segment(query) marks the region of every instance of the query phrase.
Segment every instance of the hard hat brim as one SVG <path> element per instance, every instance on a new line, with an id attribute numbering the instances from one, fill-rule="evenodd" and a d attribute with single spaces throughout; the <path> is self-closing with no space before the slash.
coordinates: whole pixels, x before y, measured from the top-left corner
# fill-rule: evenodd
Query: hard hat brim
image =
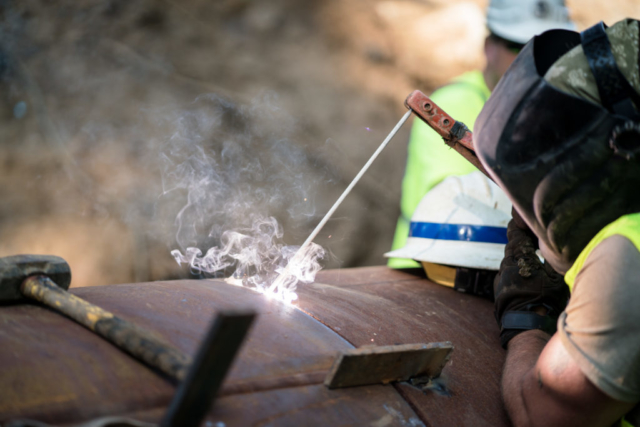
<path id="1" fill-rule="evenodd" d="M 511 23 L 500 23 L 492 22 L 488 23 L 489 30 L 496 35 L 506 40 L 525 45 L 533 36 L 541 34 L 552 29 L 558 29 L 575 31 L 576 27 L 572 22 L 559 22 L 553 21 L 547 22 L 543 20 L 530 20 L 528 21 L 522 22 L 515 26 Z"/>
<path id="2" fill-rule="evenodd" d="M 392 258 L 407 258 L 415 260 L 460 267 L 473 268 L 491 270 L 499 270 L 500 264 L 504 256 L 504 251 L 505 245 L 496 243 L 466 242 L 462 244 L 458 241 L 448 240 L 417 238 L 409 238 L 405 247 L 384 254 L 385 257 Z"/>

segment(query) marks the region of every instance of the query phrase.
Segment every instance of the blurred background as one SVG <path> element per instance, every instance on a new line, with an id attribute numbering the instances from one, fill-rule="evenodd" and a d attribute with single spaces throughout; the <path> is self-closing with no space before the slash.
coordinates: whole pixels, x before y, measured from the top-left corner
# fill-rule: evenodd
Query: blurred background
<path id="1" fill-rule="evenodd" d="M 244 0 L 167 0 L 41 1 L 0 1 L 0 256 L 27 253 L 56 254 L 68 260 L 74 274 L 73 287 L 189 277 L 190 271 L 177 265 L 169 251 L 194 246 L 204 250 L 219 243 L 222 231 L 250 226 L 256 219 L 273 216 L 281 223 L 286 244 L 300 245 L 406 110 L 402 101 L 415 88 L 428 93 L 458 74 L 482 66 L 486 1 L 423 0 L 274 0 L 267 2 Z M 360 182 L 316 240 L 329 252 L 322 262 L 326 269 L 383 264 L 395 230 L 409 129 L 408 123 Z M 567 0 L 573 19 L 581 30 L 601 20 L 611 24 L 624 17 L 640 17 L 640 5 L 634 0 Z"/>

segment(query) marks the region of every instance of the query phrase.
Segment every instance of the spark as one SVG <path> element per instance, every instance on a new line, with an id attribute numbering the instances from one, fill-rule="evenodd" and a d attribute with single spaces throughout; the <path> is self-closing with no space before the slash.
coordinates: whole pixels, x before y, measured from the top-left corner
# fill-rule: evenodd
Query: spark
<path id="1" fill-rule="evenodd" d="M 257 287 L 249 287 L 244 285 L 242 280 L 237 278 L 229 277 L 223 280 L 228 284 L 236 286 L 243 287 L 262 295 L 269 299 L 274 299 L 282 302 L 289 305 L 294 305 L 293 302 L 299 298 L 296 292 L 287 289 L 277 290 L 272 290 L 266 287 L 261 288 Z"/>
<path id="2" fill-rule="evenodd" d="M 171 252 L 178 264 L 188 264 L 192 271 L 211 274 L 231 268 L 235 268 L 234 272 L 225 280 L 228 284 L 245 287 L 273 299 L 289 304 L 297 300 L 296 287 L 299 283 L 311 283 L 315 279 L 315 275 L 321 268 L 319 261 L 324 255 L 324 250 L 317 244 L 309 243 L 303 252 L 296 246 L 286 246 L 282 241 L 282 229 L 273 217 L 257 220 L 251 228 L 240 231 L 226 231 L 222 234 L 221 245 L 210 248 L 204 256 L 199 248 L 188 247 L 184 253 L 177 249 Z M 274 276 L 280 277 L 295 255 L 299 255 L 296 261 L 289 269 L 288 273 L 276 287 L 272 282 Z"/>

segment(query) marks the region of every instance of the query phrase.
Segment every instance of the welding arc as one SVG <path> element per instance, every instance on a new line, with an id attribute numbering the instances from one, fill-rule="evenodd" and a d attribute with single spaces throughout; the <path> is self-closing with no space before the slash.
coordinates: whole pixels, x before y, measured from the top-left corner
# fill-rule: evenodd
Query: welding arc
<path id="1" fill-rule="evenodd" d="M 288 276 L 290 268 L 294 265 L 303 254 L 305 250 L 319 233 L 329 219 L 337 209 L 382 151 L 412 114 L 412 110 L 409 110 L 400 120 L 356 176 L 315 228 L 288 263 L 285 269 L 274 281 L 268 290 L 272 291 L 278 288 Z"/>

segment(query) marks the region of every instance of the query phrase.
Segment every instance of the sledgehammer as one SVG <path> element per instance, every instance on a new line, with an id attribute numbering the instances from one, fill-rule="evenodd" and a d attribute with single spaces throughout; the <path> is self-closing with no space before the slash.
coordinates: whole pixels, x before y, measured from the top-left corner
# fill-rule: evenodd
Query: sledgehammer
<path id="1" fill-rule="evenodd" d="M 191 358 L 169 344 L 156 337 L 148 331 L 76 296 L 67 291 L 71 281 L 71 273 L 69 265 L 60 257 L 36 255 L 20 255 L 0 258 L 0 304 L 18 302 L 28 300 L 35 300 L 69 317 L 117 346 L 139 360 L 159 370 L 170 377 L 179 381 L 183 380 L 192 362 Z"/>

